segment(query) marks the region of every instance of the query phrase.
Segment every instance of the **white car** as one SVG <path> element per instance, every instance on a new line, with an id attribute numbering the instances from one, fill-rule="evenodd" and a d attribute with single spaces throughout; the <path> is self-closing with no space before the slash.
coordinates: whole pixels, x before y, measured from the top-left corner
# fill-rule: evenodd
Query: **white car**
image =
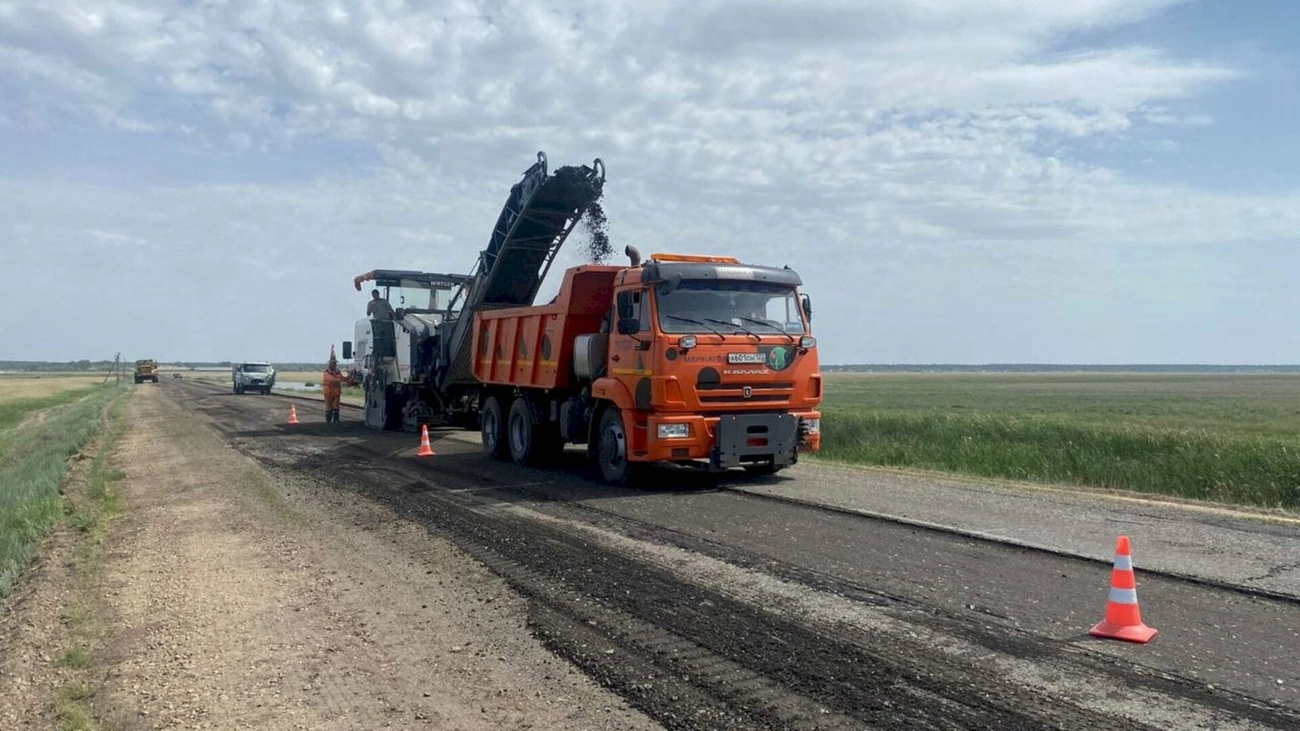
<path id="1" fill-rule="evenodd" d="M 241 362 L 232 365 L 232 385 L 234 394 L 241 394 L 249 390 L 260 392 L 264 395 L 270 394 L 274 385 L 276 373 L 274 367 L 268 362 Z"/>

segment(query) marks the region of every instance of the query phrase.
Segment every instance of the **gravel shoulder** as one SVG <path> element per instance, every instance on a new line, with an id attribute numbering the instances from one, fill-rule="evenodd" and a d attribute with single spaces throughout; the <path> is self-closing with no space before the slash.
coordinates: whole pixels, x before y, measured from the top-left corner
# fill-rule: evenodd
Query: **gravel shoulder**
<path id="1" fill-rule="evenodd" d="M 106 545 L 92 598 L 108 632 L 93 661 L 104 680 L 92 699 L 96 715 L 113 728 L 259 728 L 656 729 L 660 727 L 549 651 L 529 633 L 525 604 L 485 568 L 427 530 L 309 477 L 273 474 L 228 446 L 202 419 L 184 411 L 158 389 L 142 388 L 131 399 L 129 432 L 120 449 L 128 508 Z M 5 627 L 45 628 L 14 633 L 5 656 L 20 659 L 21 697 L 32 697 L 53 680 L 38 647 L 58 631 L 60 578 L 57 571 L 32 575 L 33 599 L 17 603 Z M 33 708 L 22 708 L 6 717 L 7 693 L 5 728 L 49 727 Z"/>

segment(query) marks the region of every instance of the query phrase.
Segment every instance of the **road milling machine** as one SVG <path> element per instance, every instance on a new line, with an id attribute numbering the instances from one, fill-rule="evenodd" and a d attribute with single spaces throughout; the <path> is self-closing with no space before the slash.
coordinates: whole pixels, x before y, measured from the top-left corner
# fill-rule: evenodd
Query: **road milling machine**
<path id="1" fill-rule="evenodd" d="M 811 328 L 812 307 L 798 274 L 790 268 L 748 264 L 729 256 L 654 254 L 644 261 L 635 247 L 626 247 L 627 265 L 584 264 L 565 271 L 558 295 L 546 305 L 533 303 L 557 253 L 576 225 L 601 196 L 605 177 L 603 162 L 548 172 L 545 154 L 541 154 L 511 191 L 487 245 L 470 275 L 377 270 L 356 277 L 355 287 L 372 281 L 393 304 L 392 319 L 368 317 L 356 323 L 355 342 L 343 342 L 343 353 L 366 392 L 366 424 L 374 428 L 401 429 L 448 425 L 480 430 L 485 453 L 523 465 L 549 463 L 570 443 L 584 446 L 606 482 L 624 485 L 645 462 L 675 462 L 717 471 L 735 468 L 773 474 L 819 448 L 822 378 Z"/>

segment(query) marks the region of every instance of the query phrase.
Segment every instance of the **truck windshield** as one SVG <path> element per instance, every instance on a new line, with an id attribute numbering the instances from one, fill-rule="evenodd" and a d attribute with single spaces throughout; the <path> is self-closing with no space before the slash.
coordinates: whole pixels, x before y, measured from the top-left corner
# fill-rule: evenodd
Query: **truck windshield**
<path id="1" fill-rule="evenodd" d="M 245 364 L 242 369 L 243 372 L 260 373 L 265 373 L 269 371 L 269 365 L 253 364 Z"/>
<path id="2" fill-rule="evenodd" d="M 445 298 L 438 298 L 439 291 L 415 282 L 403 282 L 401 286 L 395 286 L 388 289 L 388 302 L 395 309 L 401 308 L 411 310 L 431 311 L 445 307 Z"/>
<path id="3" fill-rule="evenodd" d="M 800 335 L 807 334 L 796 291 L 790 286 L 763 282 L 716 280 L 686 280 L 671 288 L 660 285 L 656 292 L 659 326 L 664 333 L 705 333 L 718 330 L 730 333 L 783 334 Z"/>

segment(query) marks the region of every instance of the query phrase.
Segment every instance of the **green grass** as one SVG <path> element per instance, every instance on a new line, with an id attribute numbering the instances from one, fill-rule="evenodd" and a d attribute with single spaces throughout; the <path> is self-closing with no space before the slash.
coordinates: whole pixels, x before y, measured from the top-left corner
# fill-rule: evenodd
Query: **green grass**
<path id="1" fill-rule="evenodd" d="M 1300 375 L 1072 374 L 833 374 L 827 378 L 821 458 L 865 464 L 932 469 L 984 476 L 1109 488 L 1268 507 L 1300 508 Z"/>
<path id="2" fill-rule="evenodd" d="M 124 500 L 118 486 L 127 477 L 124 471 L 109 466 L 109 462 L 126 429 L 125 400 L 117 399 L 108 404 L 108 423 L 102 430 L 100 443 L 94 459 L 87 473 L 84 494 L 65 500 L 65 507 L 72 525 L 91 538 L 79 545 L 78 560 L 84 564 L 94 564 L 98 557 L 98 549 L 104 539 L 107 528 L 106 521 L 120 514 L 124 508 Z"/>
<path id="3" fill-rule="evenodd" d="M 68 391 L 34 403 L 28 402 L 28 412 L 11 416 L 12 423 L 21 422 L 27 413 L 45 408 L 49 410 L 44 419 L 0 431 L 0 597 L 7 596 L 17 575 L 31 558 L 39 540 L 63 515 L 64 507 L 59 488 L 67 474 L 69 458 L 83 449 L 101 429 L 103 409 L 113 399 L 126 393 L 126 388 L 104 386 L 81 392 L 75 401 Z"/>
<path id="4" fill-rule="evenodd" d="M 96 686 L 89 682 L 104 676 L 95 666 L 95 649 L 103 646 L 103 639 L 108 631 L 104 618 L 98 615 L 97 588 L 101 580 L 102 550 L 113 518 L 123 511 L 125 502 L 119 487 L 126 473 L 111 466 L 111 460 L 126 429 L 125 398 L 114 398 L 107 404 L 95 456 L 85 471 L 84 482 L 78 479 L 64 495 L 64 507 L 70 523 L 80 531 L 73 559 L 73 593 L 66 606 L 62 617 L 68 632 L 68 644 L 59 660 L 60 664 L 72 671 L 72 677 L 53 695 L 52 704 L 61 729 L 79 731 L 98 728 L 93 702 Z"/>
<path id="5" fill-rule="evenodd" d="M 91 686 L 85 683 L 74 683 L 65 686 L 59 690 L 54 699 L 53 706 L 60 731 L 92 731 L 99 727 L 89 706 L 95 691 Z"/>
<path id="6" fill-rule="evenodd" d="M 82 645 L 74 645 L 66 650 L 60 660 L 60 664 L 66 667 L 77 669 L 88 669 L 92 664 L 89 652 Z"/>

